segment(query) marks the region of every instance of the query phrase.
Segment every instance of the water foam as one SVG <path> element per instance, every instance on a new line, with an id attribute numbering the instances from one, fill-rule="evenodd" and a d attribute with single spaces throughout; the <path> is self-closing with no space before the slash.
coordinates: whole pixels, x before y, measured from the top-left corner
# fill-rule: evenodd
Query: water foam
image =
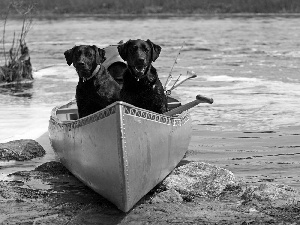
<path id="1" fill-rule="evenodd" d="M 219 124 L 219 127 L 215 126 L 210 129 L 233 130 L 252 130 L 277 129 L 281 126 L 300 124 L 299 100 L 300 98 L 300 84 L 287 83 L 280 81 L 272 81 L 258 78 L 234 77 L 226 75 L 212 76 L 205 75 L 200 77 L 201 81 L 194 80 L 193 85 L 188 88 L 182 87 L 178 87 L 176 91 L 182 99 L 184 103 L 194 100 L 197 94 L 203 94 L 214 99 L 214 103 L 210 106 L 203 104 L 190 110 L 192 114 L 195 123 L 202 123 L 204 122 L 214 124 Z"/>

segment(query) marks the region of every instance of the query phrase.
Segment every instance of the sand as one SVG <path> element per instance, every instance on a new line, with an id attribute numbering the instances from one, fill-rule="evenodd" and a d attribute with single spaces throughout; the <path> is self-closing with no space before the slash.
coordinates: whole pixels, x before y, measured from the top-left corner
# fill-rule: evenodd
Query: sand
<path id="1" fill-rule="evenodd" d="M 111 203 L 84 185 L 59 163 L 54 161 L 45 163 L 30 171 L 17 172 L 9 176 L 11 180 L 0 182 L 0 224 L 7 224 L 141 224 L 296 224 L 300 223 L 300 197 L 299 192 L 289 186 L 276 184 L 271 182 L 257 186 L 248 185 L 241 180 L 236 178 L 231 171 L 205 163 L 199 162 L 189 163 L 177 168 L 160 184 L 151 191 L 136 204 L 130 212 L 124 213 L 120 211 Z"/>

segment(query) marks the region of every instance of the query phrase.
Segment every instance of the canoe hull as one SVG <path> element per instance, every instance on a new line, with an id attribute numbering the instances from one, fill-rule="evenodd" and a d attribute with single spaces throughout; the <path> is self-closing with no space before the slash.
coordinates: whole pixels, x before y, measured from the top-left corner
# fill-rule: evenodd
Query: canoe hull
<path id="1" fill-rule="evenodd" d="M 53 109 L 49 125 L 49 132 L 51 144 L 54 150 L 63 164 L 77 177 L 88 186 L 113 203 L 122 211 L 127 212 L 146 194 L 172 171 L 183 157 L 187 149 L 191 135 L 191 120 L 190 115 L 186 112 L 182 113 L 179 117 L 174 118 L 158 114 L 150 111 L 144 110 L 122 102 L 117 102 L 112 105 L 102 110 L 87 117 L 72 121 L 62 121 L 57 118 L 56 113 L 57 108 Z"/>

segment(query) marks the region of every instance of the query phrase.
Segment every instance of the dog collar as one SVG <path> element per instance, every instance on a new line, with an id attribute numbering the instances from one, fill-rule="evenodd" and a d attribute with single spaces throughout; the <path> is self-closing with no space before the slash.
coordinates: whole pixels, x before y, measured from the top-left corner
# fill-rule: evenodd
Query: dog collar
<path id="1" fill-rule="evenodd" d="M 95 76 L 99 71 L 101 67 L 102 66 L 98 64 L 97 66 L 90 77 L 86 78 L 84 77 L 82 78 L 83 82 L 85 82 L 89 80 Z"/>

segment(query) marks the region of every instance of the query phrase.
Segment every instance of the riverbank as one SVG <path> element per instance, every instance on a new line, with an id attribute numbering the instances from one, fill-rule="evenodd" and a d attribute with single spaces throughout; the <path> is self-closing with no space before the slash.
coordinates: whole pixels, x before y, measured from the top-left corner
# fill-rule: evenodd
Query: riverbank
<path id="1" fill-rule="evenodd" d="M 238 0 L 189 0 L 184 1 L 172 0 L 147 0 L 143 1 L 135 0 L 126 0 L 122 1 L 112 0 L 100 0 L 95 2 L 91 0 L 81 1 L 77 0 L 67 1 L 61 1 L 55 0 L 51 1 L 43 0 L 34 3 L 30 2 L 26 4 L 33 4 L 35 8 L 37 14 L 49 14 L 49 13 L 58 15 L 65 14 L 79 14 L 83 13 L 88 14 L 113 14 L 117 15 L 124 14 L 133 14 L 137 15 L 152 14 L 168 14 L 170 13 L 175 15 L 184 14 L 204 14 L 227 13 L 300 13 L 300 2 L 296 0 L 291 0 L 287 1 L 283 0 L 264 0 L 260 1 Z M 9 1 L 2 1 L 0 4 L 1 13 L 6 12 L 7 8 L 10 3 Z M 22 7 L 20 4 L 18 7 Z"/>
<path id="2" fill-rule="evenodd" d="M 35 158 L 44 158 L 44 163 L 40 163 L 25 170 L 12 170 L 0 183 L 0 224 L 7 224 L 88 224 L 212 224 L 296 224 L 300 222 L 300 192 L 290 186 L 276 183 L 269 180 L 255 184 L 250 184 L 227 169 L 211 164 L 198 161 L 190 161 L 183 159 L 175 169 L 159 184 L 145 196 L 127 213 L 123 213 L 107 200 L 86 186 L 75 177 L 58 161 L 47 160 L 47 154 L 43 156 L 51 147 L 46 133 L 35 140 L 16 140 L 0 144 L 1 162 L 12 160 L 21 160 L 30 162 Z"/>
<path id="3" fill-rule="evenodd" d="M 222 19 L 229 18 L 246 18 L 244 19 L 251 18 L 300 18 L 300 13 L 192 13 L 194 14 L 186 13 L 158 13 L 136 14 L 128 14 L 124 13 L 122 14 L 108 13 L 104 14 L 96 13 L 71 13 L 57 14 L 50 12 L 39 14 L 33 15 L 33 18 L 39 20 L 55 20 L 72 19 L 76 19 L 93 18 L 118 20 L 119 19 L 137 19 L 135 18 L 143 19 L 160 18 L 158 19 L 181 18 L 198 18 L 209 19 L 218 18 Z M 11 15 L 10 17 L 18 20 L 22 20 L 22 17 L 18 15 Z"/>
<path id="4" fill-rule="evenodd" d="M 9 175 L 10 180 L 0 181 L 0 200 L 1 204 L 0 215 L 0 224 L 18 224 L 22 223 L 39 224 L 148 224 L 295 224 L 300 222 L 300 193 L 288 186 L 268 183 L 257 186 L 248 186 L 241 180 L 237 180 L 230 171 L 208 164 L 199 162 L 186 164 L 176 169 L 160 184 L 151 191 L 136 204 L 130 212 L 124 213 L 120 211 L 111 203 L 84 185 L 59 163 L 51 161 L 43 164 L 30 171 L 20 171 Z"/>

